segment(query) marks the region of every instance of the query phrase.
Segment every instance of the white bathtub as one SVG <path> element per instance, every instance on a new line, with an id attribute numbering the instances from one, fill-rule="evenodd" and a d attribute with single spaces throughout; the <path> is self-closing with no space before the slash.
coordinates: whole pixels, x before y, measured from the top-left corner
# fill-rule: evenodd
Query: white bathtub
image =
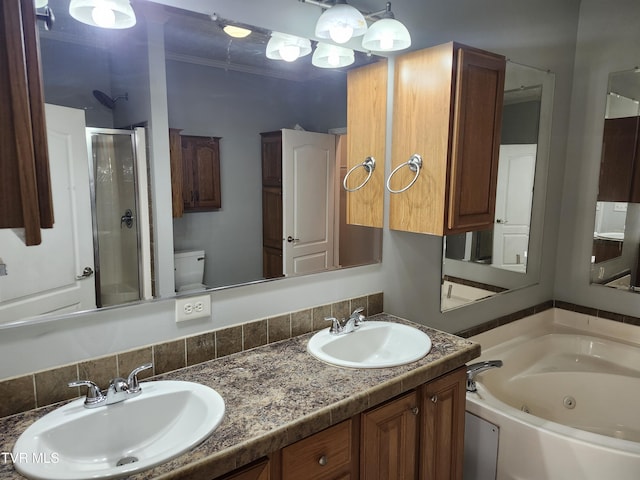
<path id="1" fill-rule="evenodd" d="M 640 332 L 640 328 L 558 309 L 552 309 L 471 338 L 482 345 L 483 353 L 478 361 L 500 359 L 504 362 L 504 367 L 483 372 L 477 378 L 478 393 L 467 393 L 467 411 L 498 426 L 497 479 L 565 480 L 640 480 Z"/>

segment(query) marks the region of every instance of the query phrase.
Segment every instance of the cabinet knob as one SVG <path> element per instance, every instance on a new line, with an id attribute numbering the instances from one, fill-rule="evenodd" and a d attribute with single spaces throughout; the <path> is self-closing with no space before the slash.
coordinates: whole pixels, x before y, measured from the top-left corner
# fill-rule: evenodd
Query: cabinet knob
<path id="1" fill-rule="evenodd" d="M 438 401 L 438 397 L 437 395 L 433 395 L 430 399 L 433 403 L 437 403 Z"/>
<path id="2" fill-rule="evenodd" d="M 319 459 L 318 462 L 320 466 L 326 466 L 328 463 L 328 459 L 326 455 L 322 455 Z"/>
<path id="3" fill-rule="evenodd" d="M 411 413 L 416 416 L 419 414 L 419 409 L 418 407 L 414 407 L 412 408 L 411 409 Z"/>

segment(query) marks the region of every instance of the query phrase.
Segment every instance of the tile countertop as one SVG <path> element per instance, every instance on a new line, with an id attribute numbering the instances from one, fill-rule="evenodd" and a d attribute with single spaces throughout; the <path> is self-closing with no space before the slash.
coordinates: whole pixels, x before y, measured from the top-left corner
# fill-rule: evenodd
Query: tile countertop
<path id="1" fill-rule="evenodd" d="M 426 357 L 409 365 L 380 369 L 349 369 L 328 365 L 312 357 L 305 349 L 312 333 L 220 358 L 155 377 L 154 380 L 186 380 L 208 385 L 220 393 L 226 404 L 225 416 L 221 424 L 208 439 L 190 451 L 154 468 L 131 476 L 129 480 L 160 479 L 194 479 L 210 480 L 348 418 L 457 368 L 480 355 L 480 345 L 453 335 L 409 322 L 387 314 L 370 316 L 371 320 L 390 321 L 412 325 L 428 334 L 432 341 L 432 349 Z M 0 452 L 8 452 L 0 458 L 0 479 L 24 479 L 14 469 L 8 455 L 21 432 L 43 415 L 61 405 L 57 404 L 0 419 Z"/>

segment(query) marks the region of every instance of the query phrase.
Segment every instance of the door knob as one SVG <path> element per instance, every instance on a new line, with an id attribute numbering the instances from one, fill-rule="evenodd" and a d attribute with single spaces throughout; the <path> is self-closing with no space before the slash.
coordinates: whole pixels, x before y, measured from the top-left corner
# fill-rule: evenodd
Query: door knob
<path id="1" fill-rule="evenodd" d="M 84 268 L 82 274 L 76 276 L 76 280 L 80 280 L 91 277 L 93 274 L 94 273 L 92 268 L 88 266 Z"/>
<path id="2" fill-rule="evenodd" d="M 286 241 L 290 243 L 299 241 L 299 239 L 297 238 L 293 238 L 292 236 L 288 236 Z"/>

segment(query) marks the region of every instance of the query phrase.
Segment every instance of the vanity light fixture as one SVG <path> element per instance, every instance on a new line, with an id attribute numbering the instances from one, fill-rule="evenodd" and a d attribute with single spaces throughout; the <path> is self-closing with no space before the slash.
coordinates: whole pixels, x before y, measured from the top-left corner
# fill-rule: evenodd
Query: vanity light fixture
<path id="1" fill-rule="evenodd" d="M 341 44 L 348 42 L 351 38 L 363 35 L 367 30 L 367 23 L 362 13 L 354 7 L 347 4 L 346 0 L 336 0 L 335 4 L 322 13 L 316 24 L 315 30 L 315 34 L 318 38 L 331 39 L 336 43 Z"/>
<path id="2" fill-rule="evenodd" d="M 338 68 L 350 65 L 355 62 L 355 58 L 353 50 L 347 48 L 320 42 L 316 47 L 312 57 L 312 64 L 317 67 L 322 68 Z"/>
<path id="3" fill-rule="evenodd" d="M 249 29 L 233 25 L 225 25 L 222 30 L 228 35 L 234 38 L 245 38 L 253 32 Z"/>
<path id="4" fill-rule="evenodd" d="M 83 23 L 96 27 L 116 29 L 130 28 L 136 24 L 136 17 L 133 9 L 130 4 L 129 0 L 71 0 L 69 7 L 69 13 L 75 19 Z"/>
<path id="5" fill-rule="evenodd" d="M 266 48 L 266 54 L 267 58 L 277 60 L 284 60 L 288 62 L 292 62 L 301 57 L 311 53 L 311 44 L 310 40 L 292 35 L 276 32 L 272 32 Z"/>
<path id="6" fill-rule="evenodd" d="M 363 38 L 362 45 L 366 50 L 375 51 L 394 51 L 406 49 L 411 45 L 411 38 L 408 30 L 402 23 L 395 19 L 394 15 L 391 11 L 391 3 L 387 2 L 385 10 L 380 19 L 373 23 L 369 28 Z"/>
<path id="7" fill-rule="evenodd" d="M 338 44 L 346 43 L 353 37 L 364 35 L 362 43 L 363 48 L 370 51 L 394 51 L 406 49 L 411 45 L 411 38 L 408 30 L 400 21 L 396 20 L 391 10 L 391 2 L 387 2 L 385 9 L 376 12 L 364 13 L 347 4 L 345 0 L 326 1 L 316 0 L 298 0 L 304 3 L 308 3 L 326 9 L 319 18 L 316 24 L 315 34 L 317 38 L 329 39 Z M 375 22 L 367 30 L 367 20 Z"/>

